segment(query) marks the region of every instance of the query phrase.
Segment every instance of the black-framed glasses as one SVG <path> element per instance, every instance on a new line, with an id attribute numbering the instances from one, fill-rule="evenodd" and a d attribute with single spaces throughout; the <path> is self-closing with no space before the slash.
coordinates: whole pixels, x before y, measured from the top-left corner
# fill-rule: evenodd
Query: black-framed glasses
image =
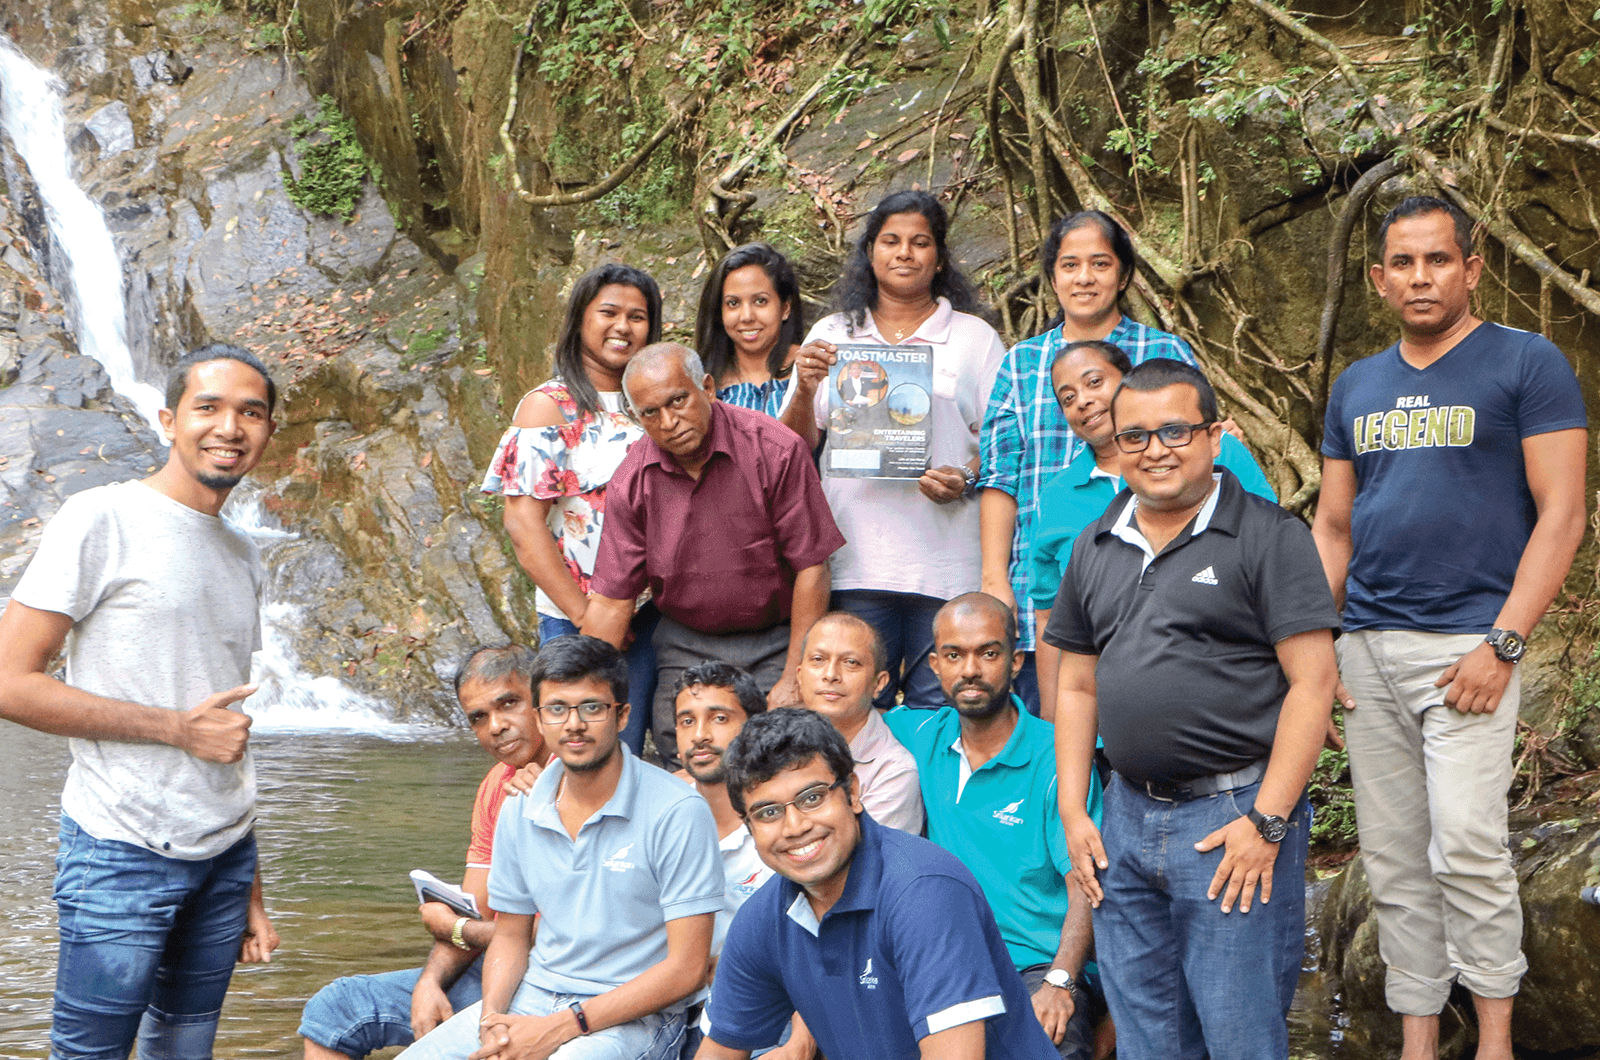
<path id="1" fill-rule="evenodd" d="M 583 721 L 595 721 L 604 717 L 611 708 L 618 705 L 613 702 L 585 701 L 575 705 L 561 704 L 542 705 L 538 709 L 543 720 L 554 725 L 566 721 L 572 711 L 576 710 Z"/>
<path id="2" fill-rule="evenodd" d="M 830 785 L 814 785 L 804 790 L 788 802 L 763 804 L 748 811 L 746 817 L 751 823 L 759 825 L 774 825 L 785 817 L 787 806 L 793 805 L 803 814 L 811 814 L 817 812 L 826 802 L 830 792 L 847 784 L 848 777 L 838 779 Z"/>
<path id="3" fill-rule="evenodd" d="M 1169 448 L 1180 448 L 1190 444 L 1196 431 L 1204 430 L 1217 421 L 1209 420 L 1191 424 L 1168 424 L 1154 430 L 1132 429 L 1115 434 L 1114 437 L 1121 451 L 1125 453 L 1138 453 L 1146 450 L 1152 437 L 1159 438 L 1163 445 Z"/>

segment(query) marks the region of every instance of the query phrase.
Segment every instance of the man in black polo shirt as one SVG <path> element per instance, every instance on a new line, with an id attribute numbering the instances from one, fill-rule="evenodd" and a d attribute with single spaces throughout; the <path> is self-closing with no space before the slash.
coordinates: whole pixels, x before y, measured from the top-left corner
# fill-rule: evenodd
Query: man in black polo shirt
<path id="1" fill-rule="evenodd" d="M 1179 361 L 1151 360 L 1127 373 L 1111 404 L 1127 487 L 1076 543 L 1043 639 L 1063 650 L 1056 717 L 1060 804 L 1073 871 L 1094 907 L 1095 941 L 1122 1060 L 1284 1060 L 1288 1053 L 1286 1017 L 1303 957 L 1303 876 L 1310 814 L 1303 795 L 1328 723 L 1336 677 L 1332 634 L 1340 622 L 1307 526 L 1273 503 L 1246 493 L 1230 471 L 1212 468 L 1221 442 L 1214 391 L 1201 373 Z M 1103 837 L 1085 810 L 1097 725 L 1115 773 L 1104 795 Z"/>

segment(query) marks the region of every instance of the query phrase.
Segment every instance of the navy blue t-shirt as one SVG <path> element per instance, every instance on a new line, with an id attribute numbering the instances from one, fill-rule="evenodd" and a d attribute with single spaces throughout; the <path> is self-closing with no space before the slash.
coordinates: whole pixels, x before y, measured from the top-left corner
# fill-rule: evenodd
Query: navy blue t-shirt
<path id="1" fill-rule="evenodd" d="M 818 924 L 801 888 L 776 875 L 743 904 L 730 926 L 718 966 L 706 1021 L 709 1037 L 731 1049 L 755 1049 L 774 1042 L 797 1010 L 829 1060 L 917 1060 L 922 1037 L 977 1020 L 986 1021 L 986 1057 L 1057 1060 L 1057 1052 L 1041 1027 L 977 880 L 954 855 L 927 840 L 881 826 L 861 813 L 862 838 L 850 862 L 844 893 Z"/>
<path id="2" fill-rule="evenodd" d="M 1414 368 L 1401 357 L 1398 344 L 1348 367 L 1333 385 L 1326 416 L 1323 456 L 1353 462 L 1358 484 L 1352 515 L 1352 553 L 1347 584 L 1344 629 L 1408 630 L 1447 633 L 1487 633 L 1509 592 L 1538 513 L 1527 484 L 1521 441 L 1533 435 L 1586 426 L 1585 408 L 1574 371 L 1557 347 L 1541 336 L 1485 322 L 1427 368 Z"/>

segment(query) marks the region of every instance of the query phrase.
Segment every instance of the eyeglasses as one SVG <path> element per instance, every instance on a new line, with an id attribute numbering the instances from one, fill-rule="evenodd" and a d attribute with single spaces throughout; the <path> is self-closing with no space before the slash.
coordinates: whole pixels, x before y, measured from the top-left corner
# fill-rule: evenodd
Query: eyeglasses
<path id="1" fill-rule="evenodd" d="M 846 784 L 848 777 L 838 779 L 831 785 L 817 785 L 806 789 L 789 802 L 764 804 L 749 811 L 746 816 L 751 823 L 759 825 L 773 825 L 785 818 L 787 806 L 794 805 L 802 814 L 811 814 L 817 812 L 826 802 L 831 791 Z"/>
<path id="2" fill-rule="evenodd" d="M 566 721 L 572 711 L 576 710 L 583 721 L 595 721 L 605 716 L 608 710 L 617 705 L 613 702 L 585 701 L 576 705 L 560 704 L 543 705 L 538 708 L 543 721 L 553 724 L 558 724 Z"/>
<path id="3" fill-rule="evenodd" d="M 1152 437 L 1159 438 L 1163 445 L 1169 448 L 1181 448 L 1190 444 L 1195 432 L 1209 427 L 1215 421 L 1211 420 L 1193 424 L 1169 424 L 1153 430 L 1133 429 L 1117 433 L 1114 437 L 1121 451 L 1125 453 L 1138 453 L 1146 450 Z"/>

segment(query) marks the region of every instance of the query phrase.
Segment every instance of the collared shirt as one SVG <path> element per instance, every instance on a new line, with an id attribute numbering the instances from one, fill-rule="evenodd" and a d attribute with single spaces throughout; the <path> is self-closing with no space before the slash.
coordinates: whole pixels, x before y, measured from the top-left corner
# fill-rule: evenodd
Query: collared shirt
<path id="1" fill-rule="evenodd" d="M 1095 674 L 1100 735 L 1113 768 L 1132 781 L 1178 782 L 1242 768 L 1269 756 L 1288 682 L 1276 657 L 1275 644 L 1292 635 L 1318 629 L 1338 629 L 1339 620 L 1317 552 L 1305 524 L 1275 504 L 1246 492 L 1226 469 L 1196 518 L 1155 556 L 1133 522 L 1132 492 L 1124 489 L 1104 515 L 1078 537 L 1044 635 L 1044 641 L 1071 653 L 1098 656 Z"/>
<path id="2" fill-rule="evenodd" d="M 615 599 L 633 599 L 648 586 L 661 612 L 693 630 L 711 634 L 765 630 L 789 620 L 795 573 L 826 561 L 845 541 L 831 515 L 807 446 L 792 430 L 767 415 L 713 401 L 708 440 L 711 455 L 696 481 L 647 435 L 634 445 L 614 474 L 606 496 L 607 510 L 592 585 L 594 592 Z"/>
<path id="3" fill-rule="evenodd" d="M 876 709 L 870 709 L 866 722 L 849 743 L 860 785 L 862 805 L 875 820 L 884 825 L 914 834 L 920 834 L 924 821 L 924 811 L 916 763 L 910 752 L 897 740 Z"/>
<path id="4" fill-rule="evenodd" d="M 1029 556 L 1031 605 L 1034 610 L 1047 610 L 1053 605 L 1074 540 L 1083 529 L 1105 512 L 1107 506 L 1123 486 L 1120 477 L 1100 470 L 1092 450 L 1085 446 L 1068 468 L 1049 479 L 1041 494 Z M 1216 463 L 1233 471 L 1246 490 L 1276 502 L 1276 495 L 1248 449 L 1236 438 L 1224 433 Z"/>
<path id="5" fill-rule="evenodd" d="M 938 505 L 923 495 L 915 479 L 869 479 L 824 475 L 823 484 L 831 508 L 849 543 L 831 561 L 832 585 L 835 590 L 857 589 L 918 594 L 943 599 L 980 588 L 981 560 L 978 548 L 978 501 L 973 495 Z M 817 322 L 806 337 L 836 343 L 926 345 L 932 350 L 933 389 L 928 420 L 930 467 L 968 465 L 979 453 L 979 434 L 998 365 L 1006 350 L 996 331 L 979 317 L 953 310 L 947 298 L 939 298 L 934 312 L 909 336 L 894 342 L 884 336 L 869 311 L 861 328 L 851 329 L 847 313 L 833 314 Z M 828 426 L 830 387 L 818 387 L 813 413 L 819 429 Z M 830 466 L 831 448 L 822 455 L 822 467 Z"/>
<path id="6" fill-rule="evenodd" d="M 498 820 L 488 887 L 491 907 L 501 913 L 541 916 L 524 981 L 547 991 L 592 996 L 629 982 L 667 956 L 666 921 L 723 910 L 726 884 L 713 815 L 698 793 L 661 769 L 639 761 L 623 744 L 615 752 L 624 756 L 616 792 L 571 838 L 562 824 L 556 800 L 567 771 L 558 760 L 546 768 L 529 794 L 508 799 Z"/>
<path id="7" fill-rule="evenodd" d="M 948 706 L 933 711 L 901 707 L 888 713 L 884 721 L 916 759 L 928 821 L 928 838 L 953 853 L 973 872 L 990 904 L 1012 960 L 1019 969 L 1054 960 L 1069 904 L 1065 878 L 1071 867 L 1058 808 L 1054 726 L 1029 714 L 1019 699 L 1011 697 L 1019 716 L 1010 738 L 998 754 L 973 771 L 961 742 L 960 713 Z M 1101 815 L 1101 793 L 1098 777 L 1092 774 L 1087 810 L 1098 825 Z"/>
<path id="8" fill-rule="evenodd" d="M 1055 1060 L 1057 1051 L 1043 1032 L 976 879 L 952 854 L 925 840 L 880 825 L 862 813 L 860 841 L 852 856 L 842 895 L 818 922 L 800 886 L 780 876 L 768 882 L 743 908 L 729 931 L 707 1015 L 709 1037 L 731 1049 L 756 1049 L 777 1040 L 792 1013 L 798 1010 L 829 1060 L 916 1060 L 922 1037 L 978 1020 L 986 1021 L 985 1056 Z"/>
<path id="9" fill-rule="evenodd" d="M 734 831 L 719 840 L 719 850 L 723 863 L 725 879 L 724 907 L 716 916 L 712 949 L 712 956 L 720 954 L 730 923 L 740 908 L 775 873 L 761 860 L 754 840 L 746 825 L 740 824 Z"/>
<path id="10" fill-rule="evenodd" d="M 982 431 L 982 464 L 978 487 L 1000 489 L 1016 498 L 1018 509 L 1011 554 L 1010 575 L 1015 598 L 1020 603 L 1019 649 L 1034 650 L 1034 617 L 1025 602 L 1030 598 L 1029 557 L 1041 487 L 1052 476 L 1068 466 L 1085 445 L 1071 432 L 1054 394 L 1050 371 L 1059 350 L 1066 344 L 1062 326 L 1019 343 L 1006 354 L 996 377 Z M 1194 357 L 1187 344 L 1175 336 L 1141 324 L 1125 316 L 1104 340 L 1121 348 L 1134 366 L 1152 357 L 1169 357 L 1194 365 Z"/>

